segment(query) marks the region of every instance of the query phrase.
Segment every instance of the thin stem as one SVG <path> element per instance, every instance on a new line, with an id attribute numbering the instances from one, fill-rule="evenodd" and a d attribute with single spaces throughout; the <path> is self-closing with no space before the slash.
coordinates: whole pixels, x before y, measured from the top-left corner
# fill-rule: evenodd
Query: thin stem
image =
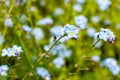
<path id="1" fill-rule="evenodd" d="M 25 80 L 27 76 L 28 76 L 31 71 L 27 72 L 27 73 L 23 78 L 22 80 Z"/>
<path id="2" fill-rule="evenodd" d="M 45 55 L 45 53 L 41 54 L 43 55 L 36 61 L 39 63 Z"/>
<path id="3" fill-rule="evenodd" d="M 56 44 L 59 40 L 66 36 L 67 35 L 65 35 L 61 36 L 58 40 L 56 40 L 53 44 L 49 49 L 47 52 L 47 54 L 49 54 L 51 50 Z"/>
<path id="4" fill-rule="evenodd" d="M 14 6 L 14 4 L 15 0 L 13 0 L 12 5 L 11 5 L 9 10 L 8 13 L 9 14 L 10 14 Z"/>
<path id="5" fill-rule="evenodd" d="M 94 46 L 101 40 L 99 39 L 92 45 L 92 47 L 96 47 Z"/>
<path id="6" fill-rule="evenodd" d="M 27 73 L 23 78 L 22 80 L 26 80 L 25 79 L 32 70 L 33 70 L 37 63 L 39 63 L 45 55 L 45 53 L 43 53 L 43 55 L 38 59 L 36 64 L 32 67 L 31 71 L 27 72 Z M 61 36 L 58 40 L 56 40 L 53 44 L 49 49 L 46 54 L 49 54 L 51 50 L 56 44 L 59 40 L 66 36 L 67 35 L 65 35 Z"/>

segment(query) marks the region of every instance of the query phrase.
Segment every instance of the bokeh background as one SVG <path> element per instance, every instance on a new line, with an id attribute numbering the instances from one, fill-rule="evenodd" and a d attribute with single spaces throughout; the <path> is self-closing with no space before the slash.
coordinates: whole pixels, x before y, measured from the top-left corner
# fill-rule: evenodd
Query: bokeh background
<path id="1" fill-rule="evenodd" d="M 0 50 L 2 53 L 2 49 L 10 47 L 16 44 L 17 45 L 22 47 L 23 51 L 20 56 L 20 57 L 19 61 L 16 57 L 2 57 L 0 54 L 0 64 L 7 64 L 9 67 L 8 75 L 3 79 L 1 76 L 1 80 L 22 80 L 25 75 L 29 72 L 31 72 L 26 76 L 25 80 L 44 80 L 45 78 L 38 75 L 36 71 L 37 66 L 38 67 L 42 67 L 46 69 L 49 73 L 51 78 L 51 80 L 120 80 L 120 74 L 114 75 L 113 74 L 106 66 L 104 67 L 101 66 L 102 62 L 103 61 L 108 58 L 114 58 L 119 66 L 120 66 L 120 15 L 120 0 L 0 0 Z M 37 65 L 36 64 L 36 62 L 42 54 L 46 52 L 45 47 L 46 45 L 50 45 L 52 43 L 50 40 L 53 35 L 52 36 L 50 29 L 56 26 L 60 26 L 64 27 L 64 25 L 69 24 L 75 25 L 77 27 L 75 23 L 75 17 L 81 15 L 85 17 L 86 17 L 87 21 L 87 28 L 83 29 L 80 30 L 79 35 L 80 37 L 76 40 L 69 39 L 68 41 L 61 42 L 57 45 L 61 44 L 65 46 L 63 47 L 70 51 L 70 55 L 67 57 L 65 57 L 62 62 L 61 59 L 55 64 L 54 61 L 58 56 L 59 55 L 53 55 L 51 51 L 51 55 L 50 53 L 48 60 L 45 56 Z M 116 39 L 114 44 L 109 44 L 109 42 L 102 42 L 95 47 L 97 48 L 93 48 L 92 45 L 94 40 L 94 36 L 93 36 L 95 33 L 100 31 L 100 28 L 105 28 L 109 29 L 114 32 L 115 36 L 116 34 Z M 96 55 L 97 57 L 97 61 L 92 59 L 92 57 Z M 57 64 L 61 64 L 61 66 L 60 67 L 56 67 Z M 31 70 L 34 65 L 35 65 L 36 65 L 34 68 L 35 69 Z M 41 31 L 37 30 L 34 29 L 39 28 L 40 30 Z M 63 51 L 62 54 L 66 53 L 67 52 Z M 57 51 L 62 51 L 63 49 L 59 50 Z M 27 26 L 27 28 L 24 27 Z M 60 49 L 59 46 L 58 49 Z M 49 19 L 44 19 L 47 18 Z M 10 20 L 5 20 L 8 19 Z M 60 52 L 55 52 L 58 53 Z"/>

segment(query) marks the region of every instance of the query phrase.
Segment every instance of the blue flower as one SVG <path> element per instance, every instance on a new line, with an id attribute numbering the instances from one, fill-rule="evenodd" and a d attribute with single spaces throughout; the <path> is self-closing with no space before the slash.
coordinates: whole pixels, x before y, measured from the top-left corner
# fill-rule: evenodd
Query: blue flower
<path id="1" fill-rule="evenodd" d="M 1 56 L 2 55 L 3 56 L 7 56 L 8 54 L 8 50 L 7 49 L 3 49 L 2 52 Z"/>
<path id="2" fill-rule="evenodd" d="M 47 69 L 46 69 L 42 67 L 38 67 L 37 66 L 36 71 L 39 77 L 40 76 L 43 78 L 49 78 L 49 80 L 50 80 L 50 76 L 51 76 Z"/>
<path id="3" fill-rule="evenodd" d="M 76 38 L 77 40 L 78 36 L 79 35 L 77 35 L 79 31 L 80 30 L 73 25 L 66 24 L 64 27 L 64 30 L 68 37 L 69 38 Z"/>
<path id="4" fill-rule="evenodd" d="M 94 55 L 94 57 L 93 55 L 91 59 L 96 62 L 99 62 L 100 60 L 100 56 L 96 55 Z"/>
<path id="5" fill-rule="evenodd" d="M 61 68 L 64 64 L 65 63 L 64 58 L 60 57 L 58 57 L 53 60 L 53 64 L 55 64 L 57 68 Z M 64 53 L 63 52 L 63 54 L 64 54 Z"/>
<path id="6" fill-rule="evenodd" d="M 82 10 L 82 6 L 79 4 L 75 4 L 73 7 L 74 10 L 78 12 L 81 12 Z"/>
<path id="7" fill-rule="evenodd" d="M 39 20 L 37 24 L 39 25 L 43 25 L 43 26 L 52 24 L 53 23 L 53 19 L 49 18 L 44 18 L 40 20 Z"/>
<path id="8" fill-rule="evenodd" d="M 50 29 L 51 34 L 57 38 L 58 38 L 64 35 L 64 28 L 61 26 L 56 26 Z"/>
<path id="9" fill-rule="evenodd" d="M 6 18 L 4 21 L 5 26 L 9 27 L 13 27 L 13 23 L 11 18 Z"/>
<path id="10" fill-rule="evenodd" d="M 32 35 L 36 36 L 35 37 L 35 39 L 39 41 L 40 40 L 44 37 L 44 33 L 43 33 L 42 29 L 38 28 L 34 28 L 32 31 Z"/>
<path id="11" fill-rule="evenodd" d="M 93 16 L 92 15 L 91 20 L 93 23 L 98 23 L 100 20 L 100 16 Z"/>
<path id="12" fill-rule="evenodd" d="M 105 29 L 101 28 L 100 31 L 101 32 L 99 32 L 94 35 L 94 39 L 101 39 L 99 40 L 109 41 L 109 43 L 114 43 L 115 39 L 116 36 L 112 33 L 114 32 L 112 32 L 108 29 Z"/>
<path id="13" fill-rule="evenodd" d="M 15 56 L 19 56 L 21 52 L 23 52 L 22 48 L 19 46 L 15 45 L 11 48 L 5 49 L 2 50 L 2 55 L 3 57 L 6 56 L 10 57 Z"/>
<path id="14" fill-rule="evenodd" d="M 113 75 L 118 75 L 120 71 L 120 67 L 118 66 L 117 61 L 113 58 L 108 58 L 104 60 L 103 60 L 101 65 L 104 66 L 108 67 L 110 71 L 111 71 Z"/>
<path id="15" fill-rule="evenodd" d="M 111 4 L 111 1 L 109 0 L 95 0 L 96 2 L 99 6 L 100 10 L 104 11 L 104 10 L 108 9 Z"/>
<path id="16" fill-rule="evenodd" d="M 90 37 L 94 37 L 94 35 L 96 32 L 95 28 L 88 28 L 87 31 L 88 36 Z"/>
<path id="17" fill-rule="evenodd" d="M 30 32 L 32 31 L 32 28 L 31 27 L 27 25 L 23 25 L 22 27 L 23 31 Z"/>
<path id="18" fill-rule="evenodd" d="M 61 8 L 56 8 L 54 12 L 55 17 L 56 16 L 64 14 L 64 10 Z"/>
<path id="19" fill-rule="evenodd" d="M 9 69 L 10 68 L 6 65 L 1 65 L 0 68 L 0 75 L 5 76 L 7 76 L 7 72 Z"/>
<path id="20" fill-rule="evenodd" d="M 87 18 L 85 16 L 81 15 L 77 16 L 75 18 L 75 24 L 81 29 L 86 29 L 87 27 Z"/>

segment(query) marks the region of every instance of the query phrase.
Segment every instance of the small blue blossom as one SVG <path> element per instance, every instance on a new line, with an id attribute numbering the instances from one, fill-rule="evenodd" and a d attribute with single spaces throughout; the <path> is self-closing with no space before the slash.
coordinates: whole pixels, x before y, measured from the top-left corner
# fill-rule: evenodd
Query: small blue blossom
<path id="1" fill-rule="evenodd" d="M 120 67 L 118 66 L 117 61 L 113 58 L 108 58 L 104 60 L 103 60 L 101 64 L 103 66 L 104 66 L 108 67 L 110 71 L 111 71 L 113 75 L 118 75 L 120 71 Z"/>
<path id="2" fill-rule="evenodd" d="M 100 48 L 103 44 L 100 40 L 95 46 L 95 48 Z"/>
<path id="3" fill-rule="evenodd" d="M 44 0 L 40 0 L 39 3 L 41 6 L 45 6 L 46 5 L 46 1 Z"/>
<path id="4" fill-rule="evenodd" d="M 36 9 L 36 7 L 35 6 L 31 6 L 30 8 L 30 12 L 34 12 Z"/>
<path id="5" fill-rule="evenodd" d="M 100 60 L 100 56 L 96 55 L 95 55 L 93 56 L 92 56 L 91 60 L 96 61 L 94 62 L 99 62 Z"/>
<path id="6" fill-rule="evenodd" d="M 35 37 L 35 39 L 39 41 L 40 40 L 44 37 L 44 33 L 43 33 L 42 29 L 38 28 L 34 28 L 32 31 L 32 35 L 36 36 Z"/>
<path id="7" fill-rule="evenodd" d="M 15 45 L 12 47 L 16 52 L 16 53 L 20 53 L 23 52 L 22 47 Z"/>
<path id="8" fill-rule="evenodd" d="M 115 25 L 116 29 L 120 29 L 120 23 L 118 23 Z"/>
<path id="9" fill-rule="evenodd" d="M 109 68 L 113 75 L 118 75 L 120 72 L 120 66 L 116 65 L 114 65 Z"/>
<path id="10" fill-rule="evenodd" d="M 18 16 L 19 19 L 21 23 L 25 23 L 27 20 L 27 16 L 24 14 L 22 14 Z"/>
<path id="11" fill-rule="evenodd" d="M 54 12 L 55 17 L 56 16 L 64 14 L 64 10 L 61 8 L 56 8 Z"/>
<path id="12" fill-rule="evenodd" d="M 6 65 L 1 65 L 0 68 L 0 75 L 5 76 L 7 76 L 7 72 L 9 69 L 10 68 Z"/>
<path id="13" fill-rule="evenodd" d="M 57 55 L 64 58 L 69 57 L 70 57 L 72 53 L 71 50 L 68 50 L 65 45 L 62 44 L 56 45 L 55 48 L 54 47 L 51 53 L 54 55 Z"/>
<path id="14" fill-rule="evenodd" d="M 98 39 L 106 41 L 109 41 L 109 43 L 114 43 L 115 39 L 116 36 L 112 33 L 114 32 L 112 32 L 108 29 L 105 29 L 101 28 L 100 32 L 95 34 L 94 39 Z"/>
<path id="15" fill-rule="evenodd" d="M 11 18 L 6 18 L 4 21 L 5 26 L 9 27 L 13 27 L 13 23 Z"/>
<path id="16" fill-rule="evenodd" d="M 96 32 L 95 28 L 92 27 L 87 29 L 87 33 L 89 37 L 94 37 L 94 35 Z"/>
<path id="17" fill-rule="evenodd" d="M 105 25 L 110 25 L 110 20 L 106 19 L 104 22 Z"/>
<path id="18" fill-rule="evenodd" d="M 82 6 L 79 4 L 75 4 L 73 7 L 74 10 L 78 12 L 81 12 L 82 10 Z"/>
<path id="19" fill-rule="evenodd" d="M 58 57 L 53 60 L 53 64 L 55 64 L 57 68 L 61 68 L 64 64 L 65 63 L 64 58 L 60 57 Z M 64 53 L 63 52 L 63 54 L 64 54 Z"/>
<path id="20" fill-rule="evenodd" d="M 36 70 L 36 72 L 38 75 L 39 76 L 46 79 L 46 80 L 50 80 L 51 79 L 50 75 L 51 76 L 47 69 L 46 69 L 42 67 L 37 67 Z"/>
<path id="21" fill-rule="evenodd" d="M 115 65 L 117 64 L 117 61 L 113 58 L 106 58 L 106 59 L 102 61 L 102 66 L 112 67 L 110 66 Z"/>
<path id="22" fill-rule="evenodd" d="M 79 31 L 80 30 L 73 25 L 66 24 L 64 27 L 64 30 L 68 37 L 69 38 L 76 38 L 77 40 L 78 36 L 79 35 L 77 35 Z"/>
<path id="23" fill-rule="evenodd" d="M 53 19 L 49 18 L 44 18 L 40 20 L 39 20 L 37 24 L 39 25 L 43 25 L 43 26 L 47 25 L 51 25 L 53 23 Z"/>
<path id="24" fill-rule="evenodd" d="M 91 20 L 93 23 L 98 23 L 100 20 L 100 16 L 93 16 L 92 15 Z"/>
<path id="25" fill-rule="evenodd" d="M 22 28 L 23 31 L 27 32 L 31 32 L 32 30 L 32 28 L 31 27 L 27 25 L 23 25 Z"/>
<path id="26" fill-rule="evenodd" d="M 2 50 L 2 55 L 3 57 L 6 56 L 10 57 L 15 56 L 19 56 L 21 52 L 23 52 L 22 48 L 19 46 L 15 45 L 11 48 L 5 49 Z"/>
<path id="27" fill-rule="evenodd" d="M 2 55 L 3 56 L 7 56 L 8 54 L 8 50 L 7 49 L 3 49 L 2 52 L 1 56 Z"/>
<path id="28" fill-rule="evenodd" d="M 5 4 L 8 8 L 10 5 L 10 0 L 5 0 Z"/>
<path id="29" fill-rule="evenodd" d="M 16 53 L 14 49 L 12 48 L 8 48 L 7 52 L 8 51 L 7 57 L 8 56 L 9 57 L 16 56 Z"/>
<path id="30" fill-rule="evenodd" d="M 64 28 L 61 26 L 54 26 L 56 27 L 52 27 L 50 30 L 51 34 L 57 38 L 58 38 L 64 35 Z"/>
<path id="31" fill-rule="evenodd" d="M 111 4 L 112 4 L 110 0 L 95 0 L 96 2 L 99 6 L 100 10 L 104 11 L 104 10 L 108 9 Z"/>
<path id="32" fill-rule="evenodd" d="M 80 16 L 76 16 L 75 19 L 75 24 L 81 29 L 86 29 L 87 27 L 87 18 L 85 16 L 81 15 Z"/>

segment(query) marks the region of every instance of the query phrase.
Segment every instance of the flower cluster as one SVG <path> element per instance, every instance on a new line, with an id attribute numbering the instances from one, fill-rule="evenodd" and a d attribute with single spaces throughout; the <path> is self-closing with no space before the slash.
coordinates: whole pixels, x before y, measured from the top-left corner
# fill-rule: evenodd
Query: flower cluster
<path id="1" fill-rule="evenodd" d="M 108 67 L 110 71 L 111 71 L 113 75 L 118 75 L 120 71 L 120 67 L 118 66 L 117 61 L 113 58 L 108 58 L 104 60 L 103 60 L 101 64 L 103 66 L 104 66 Z"/>
<path id="2" fill-rule="evenodd" d="M 47 69 L 46 69 L 42 67 L 37 67 L 36 69 L 36 73 L 41 77 L 46 79 L 44 80 L 50 80 L 51 79 L 50 75 L 51 76 Z"/>
<path id="3" fill-rule="evenodd" d="M 0 75 L 5 76 L 7 76 L 7 72 L 9 69 L 10 68 L 6 65 L 1 65 L 0 68 Z"/>
<path id="4" fill-rule="evenodd" d="M 109 0 L 96 0 L 96 2 L 99 6 L 100 10 L 104 11 L 104 10 L 108 9 L 111 4 L 111 1 Z"/>
<path id="5" fill-rule="evenodd" d="M 72 38 L 78 39 L 76 38 L 80 37 L 77 35 L 79 31 L 79 28 L 75 27 L 74 25 L 66 24 L 64 27 L 64 28 L 61 26 L 56 26 L 50 29 L 50 31 L 53 35 L 54 36 L 57 38 L 58 38 L 65 35 L 66 33 L 66 38 L 69 38 L 67 39 Z"/>
<path id="6" fill-rule="evenodd" d="M 86 29 L 87 27 L 87 18 L 85 16 L 81 15 L 80 16 L 76 16 L 75 19 L 75 24 L 81 29 Z"/>
<path id="7" fill-rule="evenodd" d="M 15 56 L 19 56 L 21 52 L 23 52 L 22 48 L 19 46 L 15 45 L 11 48 L 5 49 L 2 50 L 2 56 L 6 56 L 10 57 Z"/>
<path id="8" fill-rule="evenodd" d="M 44 37 L 44 33 L 41 28 L 36 27 L 32 29 L 31 27 L 27 25 L 23 25 L 22 28 L 23 31 L 30 33 L 31 34 L 27 34 L 27 38 L 30 38 L 32 34 L 38 42 L 40 40 Z"/>
<path id="9" fill-rule="evenodd" d="M 115 39 L 116 36 L 112 33 L 114 32 L 112 32 L 108 29 L 105 29 L 101 28 L 100 31 L 101 32 L 99 32 L 94 35 L 94 39 L 101 39 L 99 40 L 109 41 L 109 43 L 114 43 Z"/>

